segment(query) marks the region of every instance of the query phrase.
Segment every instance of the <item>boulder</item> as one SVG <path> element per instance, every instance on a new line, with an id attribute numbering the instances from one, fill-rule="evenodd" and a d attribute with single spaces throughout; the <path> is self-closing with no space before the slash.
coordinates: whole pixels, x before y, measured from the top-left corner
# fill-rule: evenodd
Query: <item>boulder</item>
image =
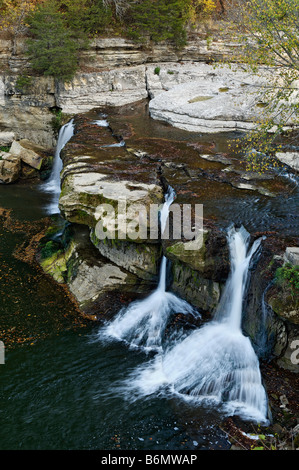
<path id="1" fill-rule="evenodd" d="M 297 171 L 299 171 L 299 152 L 277 152 L 276 154 L 276 158 L 281 162 L 285 164 L 293 169 Z"/>
<path id="2" fill-rule="evenodd" d="M 133 239 L 134 233 L 129 233 L 129 224 L 126 222 L 126 231 L 123 230 L 123 226 L 120 222 L 121 207 L 123 207 L 123 214 L 127 214 L 130 219 L 130 210 L 133 217 L 135 208 L 142 207 L 149 216 L 151 203 L 159 205 L 163 202 L 163 193 L 162 188 L 155 184 L 134 183 L 127 180 L 121 181 L 113 180 L 112 175 L 107 175 L 95 172 L 90 172 L 86 173 L 75 173 L 67 175 L 63 180 L 61 196 L 59 202 L 59 208 L 66 219 L 71 222 L 88 225 L 94 229 L 101 218 L 105 230 L 111 230 L 109 239 L 120 239 L 124 240 L 130 238 L 136 241 L 147 240 L 149 226 L 147 217 L 145 221 L 146 227 L 146 233 Z M 101 214 L 101 209 L 108 205 L 112 211 L 106 215 Z"/>
<path id="3" fill-rule="evenodd" d="M 19 157 L 5 152 L 0 152 L 0 182 L 7 184 L 13 183 L 19 179 L 21 168 L 21 161 Z"/>
<path id="4" fill-rule="evenodd" d="M 0 134 L 0 146 L 10 146 L 13 141 L 14 141 L 15 137 L 15 136 L 14 132 L 6 131 L 1 131 Z"/>
<path id="5" fill-rule="evenodd" d="M 38 145 L 33 143 L 26 139 L 21 139 L 23 140 L 13 142 L 10 149 L 10 153 L 15 156 L 19 157 L 20 159 L 31 167 L 40 170 L 43 162 L 45 149 Z"/>
<path id="6" fill-rule="evenodd" d="M 98 310 L 101 311 L 101 299 L 107 295 L 115 295 L 115 292 L 128 293 L 139 293 L 148 288 L 147 282 L 142 282 L 131 272 L 109 261 L 101 256 L 90 240 L 88 228 L 84 226 L 74 226 L 65 224 L 61 237 L 61 221 L 57 220 L 53 220 L 53 225 L 49 227 L 44 237 L 40 242 L 38 257 L 41 266 L 45 273 L 49 275 L 57 282 L 61 284 L 66 283 L 70 291 L 78 303 L 80 310 L 88 314 L 99 301 L 99 306 Z"/>
<path id="7" fill-rule="evenodd" d="M 299 266 L 299 247 L 287 247 L 284 256 L 284 258 L 286 262 L 290 263 L 295 266 Z"/>

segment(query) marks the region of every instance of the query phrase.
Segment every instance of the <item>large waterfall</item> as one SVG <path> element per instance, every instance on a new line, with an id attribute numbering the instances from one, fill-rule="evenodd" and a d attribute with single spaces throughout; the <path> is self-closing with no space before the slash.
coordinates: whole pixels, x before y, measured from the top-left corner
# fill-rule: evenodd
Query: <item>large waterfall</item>
<path id="1" fill-rule="evenodd" d="M 63 165 L 60 156 L 61 151 L 74 134 L 74 130 L 73 119 L 60 128 L 57 142 L 53 165 L 52 169 L 51 174 L 47 182 L 44 184 L 42 189 L 47 192 L 51 193 L 52 197 L 51 202 L 48 207 L 48 213 L 51 214 L 58 213 L 59 211 L 58 205 L 61 187 L 60 184 L 60 174 L 62 170 Z"/>
<path id="2" fill-rule="evenodd" d="M 167 258 L 163 256 L 161 261 L 158 286 L 155 291 L 143 300 L 132 302 L 128 307 L 121 310 L 113 322 L 107 325 L 104 329 L 100 330 L 100 337 L 112 338 L 122 340 L 128 342 L 131 347 L 141 347 L 146 350 L 156 350 L 160 351 L 162 348 L 163 337 L 168 320 L 173 313 L 177 313 L 199 315 L 189 303 L 166 291 Z M 175 193 L 170 187 L 165 197 L 165 201 L 160 212 L 160 222 L 162 233 L 165 229 L 169 213 L 169 208 L 174 199 Z"/>
<path id="3" fill-rule="evenodd" d="M 173 345 L 140 368 L 133 372 L 125 386 L 125 391 L 131 399 L 143 398 L 154 393 L 172 393 L 187 401 L 215 407 L 225 414 L 230 415 L 237 414 L 243 418 L 263 423 L 267 422 L 267 396 L 262 383 L 258 359 L 254 351 L 249 338 L 244 336 L 241 329 L 242 307 L 250 263 L 260 244 L 261 240 L 256 240 L 249 250 L 249 235 L 243 227 L 237 231 L 233 226 L 229 231 L 227 237 L 230 249 L 231 265 L 231 272 L 226 285 L 214 320 L 194 331 L 183 339 L 175 340 Z"/>

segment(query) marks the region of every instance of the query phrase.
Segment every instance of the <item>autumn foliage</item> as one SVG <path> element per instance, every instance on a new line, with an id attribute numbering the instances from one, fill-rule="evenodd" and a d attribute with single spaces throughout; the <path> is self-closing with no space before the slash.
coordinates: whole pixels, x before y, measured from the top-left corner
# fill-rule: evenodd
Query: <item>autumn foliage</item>
<path id="1" fill-rule="evenodd" d="M 29 13 L 35 9 L 37 5 L 43 3 L 44 0 L 2 0 L 0 4 L 0 29 L 10 32 L 14 35 L 18 35 L 22 34 L 28 30 L 28 24 L 26 23 L 26 19 Z"/>

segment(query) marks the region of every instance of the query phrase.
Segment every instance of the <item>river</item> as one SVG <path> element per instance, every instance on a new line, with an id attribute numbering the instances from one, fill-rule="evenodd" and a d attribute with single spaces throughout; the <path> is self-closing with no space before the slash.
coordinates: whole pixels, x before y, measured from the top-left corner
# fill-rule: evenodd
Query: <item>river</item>
<path id="1" fill-rule="evenodd" d="M 182 401 L 173 396 L 154 394 L 140 400 L 128 401 L 119 391 L 118 385 L 127 379 L 129 374 L 152 357 L 142 350 L 132 350 L 121 342 L 101 342 L 98 337 L 98 325 L 80 318 L 76 306 L 63 288 L 42 273 L 37 266 L 27 263 L 16 256 L 16 250 L 26 239 L 26 225 L 41 224 L 48 215 L 47 208 L 51 201 L 51 195 L 44 192 L 39 184 L 22 183 L 9 186 L 0 185 L 0 208 L 12 211 L 8 217 L 2 214 L 0 232 L 0 288 L 1 302 L 0 333 L 5 345 L 5 364 L 0 366 L 0 449 L 20 449 L 179 450 L 229 449 L 231 445 L 226 434 L 222 429 L 223 416 L 214 409 Z M 286 206 L 285 197 L 279 187 L 279 196 L 274 198 L 255 193 L 230 190 L 214 198 L 205 196 L 202 185 L 197 187 L 195 197 L 202 196 L 208 218 L 212 214 L 223 227 L 234 218 L 235 223 L 247 222 L 247 229 L 256 231 L 279 230 L 283 226 L 289 236 L 298 236 L 297 221 L 298 188 L 286 180 L 287 187 L 291 195 Z M 136 109 L 131 114 L 131 126 L 135 123 L 139 136 L 132 132 L 132 144 L 140 143 L 142 132 L 144 150 L 153 145 L 148 136 L 155 132 L 158 141 L 176 137 L 178 146 L 186 145 L 187 133 L 139 118 Z M 224 168 L 220 162 L 201 162 L 206 171 Z M 204 146 L 208 145 L 210 137 L 193 136 L 193 144 L 201 140 Z M 114 124 L 127 119 L 127 114 L 113 116 Z M 227 150 L 223 136 L 216 144 L 221 151 Z M 180 191 L 179 202 L 184 202 L 184 191 Z M 222 186 L 222 182 L 210 180 L 210 184 Z M 192 181 L 188 187 L 189 194 L 195 188 Z"/>
<path id="2" fill-rule="evenodd" d="M 103 344 L 96 339 L 97 325 L 80 320 L 77 310 L 63 290 L 35 267 L 15 258 L 14 251 L 26 238 L 22 231 L 15 231 L 14 225 L 37 222 L 47 216 L 47 203 L 52 199 L 39 189 L 39 185 L 1 185 L 0 190 L 0 207 L 12 210 L 11 216 L 15 223 L 8 229 L 2 223 L 0 228 L 1 246 L 0 289 L 1 303 L 0 331 L 5 345 L 5 364 L 0 366 L 0 415 L 1 419 L 0 436 L 0 449 L 108 449 L 185 450 L 229 448 L 230 444 L 218 426 L 222 419 L 213 411 L 198 409 L 170 398 L 155 397 L 129 404 L 114 388 L 116 383 L 125 379 L 129 371 L 143 363 L 148 357 L 145 353 L 128 350 L 122 343 Z"/>

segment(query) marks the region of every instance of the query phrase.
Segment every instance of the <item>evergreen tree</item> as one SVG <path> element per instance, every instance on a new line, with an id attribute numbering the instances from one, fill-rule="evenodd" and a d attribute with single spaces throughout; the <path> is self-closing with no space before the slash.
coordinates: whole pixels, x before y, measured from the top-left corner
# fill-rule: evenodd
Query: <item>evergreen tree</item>
<path id="1" fill-rule="evenodd" d="M 183 45 L 186 41 L 186 35 L 185 26 L 188 19 L 189 7 L 190 0 L 140 0 L 132 4 L 128 14 L 129 30 L 130 36 L 140 41 L 145 34 L 152 40 L 156 42 L 169 39 L 174 41 L 178 46 Z"/>
<path id="2" fill-rule="evenodd" d="M 63 13 L 65 21 L 68 27 L 75 31 L 78 36 L 89 34 L 90 35 L 95 35 L 104 31 L 106 27 L 110 25 L 113 17 L 111 8 L 109 4 L 105 5 L 102 0 L 59 0 L 60 9 Z"/>
<path id="3" fill-rule="evenodd" d="M 63 17 L 63 14 L 59 11 L 55 0 L 50 0 L 40 5 L 28 18 L 28 23 L 33 37 L 28 42 L 28 52 L 33 70 L 46 76 L 51 76 L 64 81 L 70 81 L 73 77 L 77 69 L 80 44 L 74 36 L 73 31 L 66 27 Z"/>

